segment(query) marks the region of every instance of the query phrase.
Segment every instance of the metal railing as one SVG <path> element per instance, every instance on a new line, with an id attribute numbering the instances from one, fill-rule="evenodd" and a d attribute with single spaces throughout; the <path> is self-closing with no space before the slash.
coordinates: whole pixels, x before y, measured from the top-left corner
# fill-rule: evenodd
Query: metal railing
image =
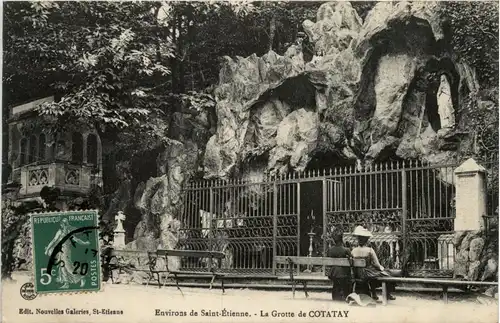
<path id="1" fill-rule="evenodd" d="M 256 182 L 210 180 L 190 183 L 185 189 L 181 229 L 177 249 L 224 251 L 227 255 L 223 265 L 224 271 L 241 274 L 275 274 L 288 268 L 276 266 L 274 256 L 298 255 L 307 256 L 312 245 L 313 256 L 324 255 L 331 242 L 331 232 L 338 230 L 343 231 L 346 244 L 351 246 L 357 242 L 350 234 L 356 225 L 362 225 L 374 233 L 371 243 L 385 268 L 402 269 L 407 276 L 446 276 L 452 274 L 454 254 L 452 239 L 455 214 L 455 193 L 454 170 L 458 165 L 454 164 L 434 166 L 418 162 L 389 162 L 375 165 L 368 169 L 358 170 L 354 166 L 289 174 L 278 177 L 269 177 Z M 209 267 L 205 261 L 192 259 L 181 264 L 181 268 L 206 271 Z M 498 190 L 492 194 L 498 199 Z"/>

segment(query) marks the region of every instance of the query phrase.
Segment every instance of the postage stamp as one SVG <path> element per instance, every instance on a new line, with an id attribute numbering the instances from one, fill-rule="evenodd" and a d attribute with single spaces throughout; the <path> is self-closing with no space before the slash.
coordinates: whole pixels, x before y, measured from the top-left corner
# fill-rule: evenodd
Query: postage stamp
<path id="1" fill-rule="evenodd" d="M 98 214 L 96 210 L 84 211 L 55 212 L 34 214 L 31 217 L 34 279 L 35 290 L 37 294 L 91 291 L 99 291 L 101 286 L 101 268 L 99 250 Z"/>

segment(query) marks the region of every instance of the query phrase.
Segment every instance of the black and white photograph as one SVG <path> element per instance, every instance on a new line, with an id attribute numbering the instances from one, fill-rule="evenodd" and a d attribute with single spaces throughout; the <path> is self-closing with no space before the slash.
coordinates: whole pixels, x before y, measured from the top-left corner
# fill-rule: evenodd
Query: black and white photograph
<path id="1" fill-rule="evenodd" d="M 2 75 L 1 310 L 4 323 L 267 322 L 359 322 L 452 323 L 498 322 L 499 222 L 499 1 L 249 1 L 2 1 Z"/>

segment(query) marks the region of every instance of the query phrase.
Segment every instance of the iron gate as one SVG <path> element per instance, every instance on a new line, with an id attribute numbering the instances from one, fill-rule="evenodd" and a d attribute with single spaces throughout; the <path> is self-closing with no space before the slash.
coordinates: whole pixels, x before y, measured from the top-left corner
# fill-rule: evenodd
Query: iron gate
<path id="1" fill-rule="evenodd" d="M 222 262 L 222 268 L 227 272 L 262 274 L 271 274 L 277 272 L 273 260 L 276 255 L 294 255 L 298 254 L 299 234 L 299 207 L 300 203 L 298 183 L 288 182 L 283 183 L 271 182 L 247 183 L 231 183 L 218 181 L 214 182 L 195 183 L 187 189 L 178 248 L 182 249 L 223 251 L 226 255 L 226 259 Z M 189 259 L 181 266 L 190 270 L 208 270 L 209 265 L 205 260 Z"/>
<path id="2" fill-rule="evenodd" d="M 360 172 L 353 167 L 345 167 L 330 170 L 293 174 L 281 178 L 252 183 L 214 181 L 196 182 L 185 188 L 184 207 L 178 248 L 223 251 L 227 255 L 221 266 L 228 272 L 247 274 L 274 274 L 287 268 L 277 268 L 273 260 L 276 255 L 306 255 L 299 250 L 308 239 L 303 232 L 313 232 L 313 255 L 323 255 L 331 243 L 331 233 L 336 229 L 343 230 L 347 245 L 356 243 L 350 234 L 356 225 L 362 225 L 374 233 L 371 243 L 385 268 L 401 269 L 409 276 L 442 276 L 451 275 L 453 268 L 454 248 L 452 244 L 455 211 L 454 204 L 455 190 L 453 169 L 458 165 L 431 166 L 414 162 L 405 164 L 393 162 L 373 166 Z M 303 209 L 306 201 L 301 202 L 301 183 L 318 181 L 322 204 L 322 215 L 316 223 L 304 220 L 310 211 Z M 187 259 L 181 267 L 192 270 L 208 270 L 209 266 L 205 260 Z"/>
<path id="3" fill-rule="evenodd" d="M 381 263 L 385 268 L 402 270 L 406 276 L 452 276 L 454 254 L 453 239 L 454 203 L 455 189 L 453 171 L 456 165 L 444 165 L 439 167 L 413 163 L 402 164 L 392 163 L 383 165 L 376 165 L 370 171 L 358 172 L 350 168 L 337 173 L 325 181 L 327 196 L 327 210 L 325 214 L 325 227 L 331 230 L 338 228 L 344 232 L 345 240 L 348 245 L 356 244 L 356 239 L 350 234 L 357 225 L 361 225 L 373 233 L 370 243 L 375 250 Z M 326 232 L 324 251 L 331 243 L 328 232 Z"/>
<path id="4" fill-rule="evenodd" d="M 330 179 L 325 180 L 327 205 L 324 222 L 326 227 L 325 234 L 324 252 L 331 244 L 331 233 L 335 230 L 339 230 L 344 233 L 344 240 L 349 247 L 357 243 L 356 239 L 350 234 L 356 226 L 360 225 L 371 231 L 373 235 L 370 241 L 372 247 L 376 250 L 382 265 L 387 268 L 398 269 L 402 267 L 401 251 L 403 247 L 403 241 L 402 237 L 404 221 L 405 197 L 402 189 L 405 185 L 405 173 L 397 169 L 376 169 L 372 171 L 358 172 L 348 170 L 334 174 Z"/>

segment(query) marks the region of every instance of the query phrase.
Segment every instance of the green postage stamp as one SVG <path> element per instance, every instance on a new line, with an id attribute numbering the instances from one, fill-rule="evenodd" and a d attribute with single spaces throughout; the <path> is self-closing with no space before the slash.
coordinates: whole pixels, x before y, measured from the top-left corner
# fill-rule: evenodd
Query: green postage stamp
<path id="1" fill-rule="evenodd" d="M 101 286 L 101 268 L 99 246 L 98 213 L 94 210 L 88 211 L 71 211 L 34 214 L 31 216 L 33 263 L 35 291 L 39 294 L 90 291 L 99 291 Z"/>

